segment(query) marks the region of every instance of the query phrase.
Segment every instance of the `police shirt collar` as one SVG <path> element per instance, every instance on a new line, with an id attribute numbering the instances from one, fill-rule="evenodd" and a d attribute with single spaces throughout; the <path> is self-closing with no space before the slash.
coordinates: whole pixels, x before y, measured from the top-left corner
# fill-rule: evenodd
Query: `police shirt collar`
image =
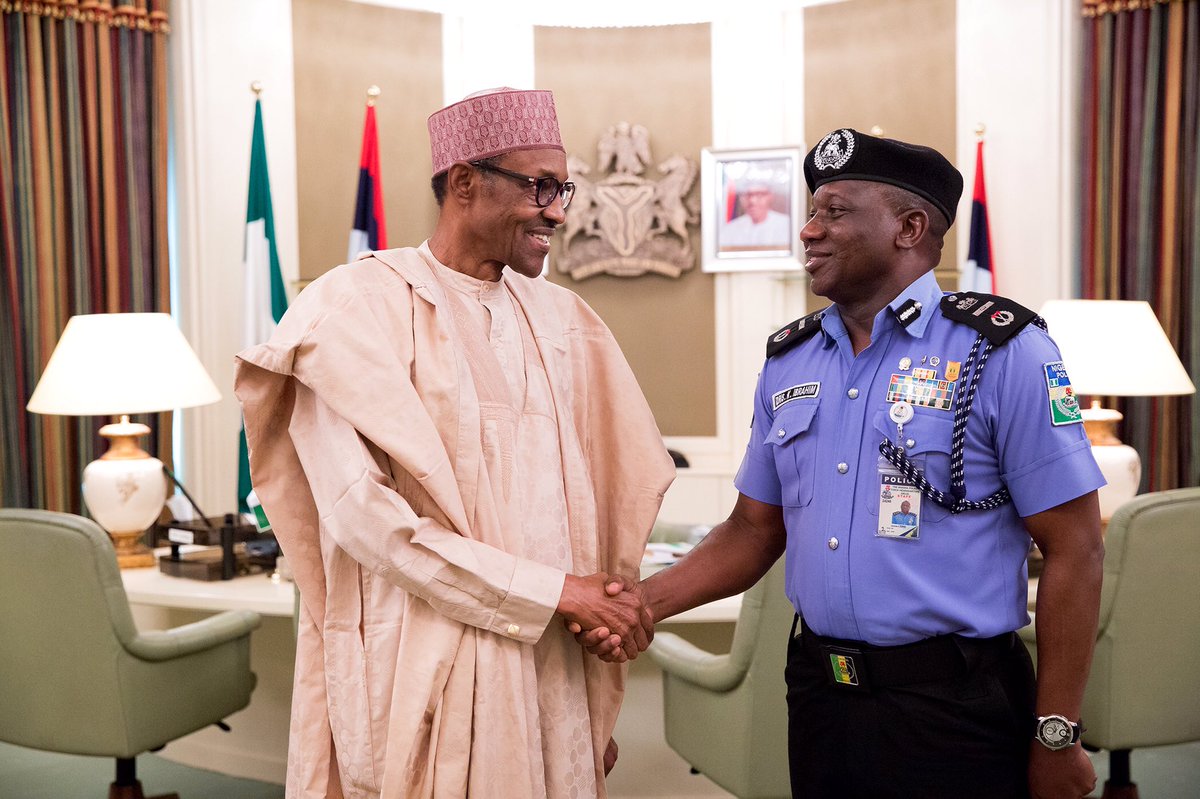
<path id="1" fill-rule="evenodd" d="M 915 338 L 922 338 L 942 294 L 932 270 L 926 272 L 902 291 L 881 313 L 886 313 L 903 329 Z"/>

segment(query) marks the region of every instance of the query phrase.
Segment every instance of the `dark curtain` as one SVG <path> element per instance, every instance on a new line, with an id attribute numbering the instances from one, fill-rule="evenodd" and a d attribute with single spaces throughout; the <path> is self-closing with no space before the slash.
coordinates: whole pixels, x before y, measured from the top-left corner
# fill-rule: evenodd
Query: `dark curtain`
<path id="1" fill-rule="evenodd" d="M 105 447 L 94 431 L 106 420 L 33 415 L 24 408 L 69 317 L 80 313 L 170 311 L 167 236 L 166 0 L 135 0 L 116 7 L 104 0 L 0 2 L 0 66 L 5 74 L 0 94 L 0 392 L 0 501 L 5 506 L 33 507 L 81 513 L 81 469 Z M 157 430 L 157 440 L 143 446 L 169 463 L 170 414 L 144 419 Z"/>
<path id="2" fill-rule="evenodd" d="M 1105 2 L 1083 1 L 1082 194 L 1080 296 L 1090 299 L 1146 300 L 1151 304 L 1193 381 L 1200 376 L 1200 159 L 1200 3 L 1195 0 Z M 1189 397 L 1127 398 L 1115 404 L 1125 415 L 1122 439 L 1138 450 L 1143 460 L 1142 492 L 1200 485 L 1200 425 L 1196 418 L 1197 401 Z"/>

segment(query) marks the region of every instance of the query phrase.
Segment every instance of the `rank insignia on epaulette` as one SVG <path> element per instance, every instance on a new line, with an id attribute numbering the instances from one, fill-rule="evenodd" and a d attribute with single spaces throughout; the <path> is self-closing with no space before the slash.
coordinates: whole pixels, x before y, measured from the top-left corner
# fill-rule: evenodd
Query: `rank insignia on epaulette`
<path id="1" fill-rule="evenodd" d="M 984 336 L 994 345 L 1002 344 L 1017 333 L 1037 316 L 1033 311 L 1007 298 L 993 295 L 967 291 L 950 294 L 943 297 L 940 306 L 943 315 L 947 318 L 971 327 Z"/>
<path id="2" fill-rule="evenodd" d="M 824 314 L 824 308 L 799 319 L 772 334 L 767 341 L 766 357 L 770 358 L 786 350 L 809 337 L 821 329 L 820 322 Z"/>

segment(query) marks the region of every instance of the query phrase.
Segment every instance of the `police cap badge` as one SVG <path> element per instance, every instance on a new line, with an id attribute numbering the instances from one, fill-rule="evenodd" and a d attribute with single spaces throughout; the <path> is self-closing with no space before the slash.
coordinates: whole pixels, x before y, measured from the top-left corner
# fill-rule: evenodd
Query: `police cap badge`
<path id="1" fill-rule="evenodd" d="M 827 134 L 807 155 L 804 162 L 804 176 L 811 193 L 825 183 L 843 180 L 857 180 L 886 183 L 908 190 L 926 199 L 942 212 L 949 224 L 953 224 L 957 207 L 963 188 L 963 178 L 956 168 L 941 154 L 932 148 L 864 134 L 844 127 Z"/>

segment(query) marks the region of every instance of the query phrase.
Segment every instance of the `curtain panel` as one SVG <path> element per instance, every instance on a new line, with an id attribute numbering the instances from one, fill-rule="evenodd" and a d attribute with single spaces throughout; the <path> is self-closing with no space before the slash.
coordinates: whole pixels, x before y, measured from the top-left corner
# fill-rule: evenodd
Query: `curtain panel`
<path id="1" fill-rule="evenodd" d="M 1200 377 L 1200 138 L 1200 4 L 1197 0 L 1109 3 L 1084 1 L 1081 165 L 1080 296 L 1092 299 L 1147 300 L 1152 306 L 1193 381 Z M 1200 485 L 1200 430 L 1194 397 L 1127 398 L 1116 405 L 1125 415 L 1123 439 L 1143 456 L 1143 491 Z"/>
<path id="2" fill-rule="evenodd" d="M 115 7 L 106 0 L 48 0 L 44 2 L 0 2 L 0 64 L 5 76 L 0 91 L 0 412 L 0 500 L 4 506 L 33 507 L 82 513 L 80 484 L 82 468 L 106 447 L 95 432 L 105 419 L 41 416 L 29 413 L 24 408 L 69 317 L 78 313 L 170 312 L 167 230 L 166 0 L 133 0 Z M 169 463 L 170 414 L 141 419 L 156 430 L 155 440 L 142 446 Z"/>

